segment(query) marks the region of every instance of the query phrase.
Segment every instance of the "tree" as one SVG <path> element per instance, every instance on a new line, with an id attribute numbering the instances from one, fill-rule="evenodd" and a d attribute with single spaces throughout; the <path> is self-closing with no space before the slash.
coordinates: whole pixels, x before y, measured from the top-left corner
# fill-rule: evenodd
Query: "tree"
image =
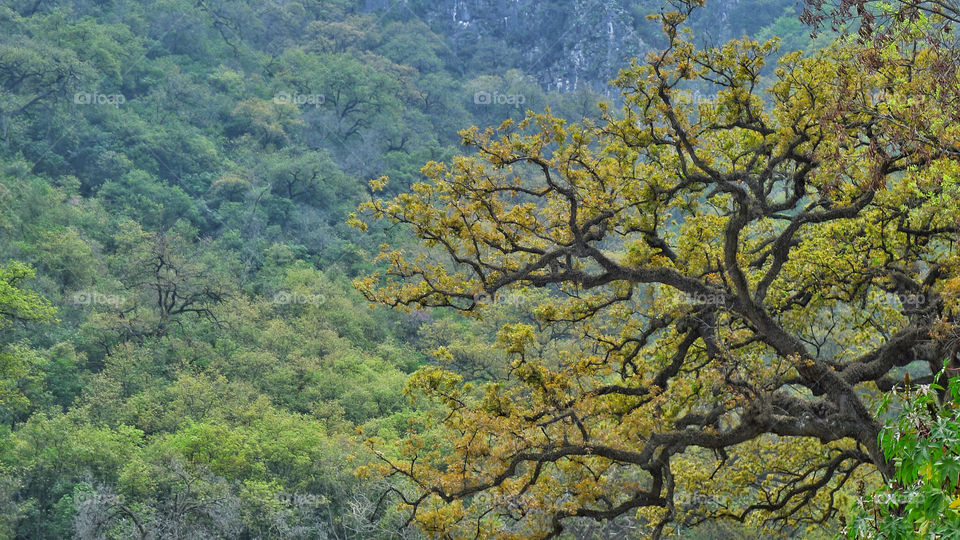
<path id="1" fill-rule="evenodd" d="M 95 338 L 108 354 L 115 341 L 141 343 L 144 339 L 161 338 L 176 330 L 183 330 L 185 319 L 201 319 L 217 324 L 215 307 L 231 295 L 232 283 L 224 276 L 224 269 L 213 261 L 216 255 L 200 250 L 207 243 L 196 240 L 196 231 L 184 222 L 177 222 L 169 231 L 152 233 L 142 230 L 139 224 L 131 221 L 121 221 L 119 231 L 112 240 L 117 244 L 117 253 L 108 261 L 119 280 L 118 294 L 90 295 L 82 299 L 84 303 L 95 304 L 103 311 L 90 325 Z M 219 264 L 230 264 L 228 259 Z"/>
<path id="2" fill-rule="evenodd" d="M 914 88 L 911 93 L 917 99 L 937 101 L 936 107 L 944 116 L 943 121 L 960 122 L 960 88 L 956 84 L 960 62 L 960 43 L 957 36 L 960 29 L 960 4 L 954 0 L 894 0 L 890 2 L 873 2 L 866 0 L 805 0 L 800 20 L 811 26 L 813 37 L 828 22 L 833 30 L 844 34 L 856 32 L 858 68 L 882 73 L 903 68 L 912 55 L 890 54 L 891 49 L 897 50 L 907 43 L 922 51 L 926 58 L 924 64 L 929 76 L 938 84 L 925 83 L 925 88 Z M 893 110 L 886 112 L 890 119 L 908 127 L 913 126 L 917 119 L 910 117 L 910 108 L 905 108 L 898 111 Z M 909 129 L 901 131 L 901 136 L 911 136 Z M 937 145 L 935 140 L 926 143 Z M 902 82 L 909 82 L 909 77 Z"/>
<path id="3" fill-rule="evenodd" d="M 23 287 L 24 282 L 34 277 L 35 273 L 33 269 L 21 263 L 14 262 L 0 268 L 0 328 L 8 326 L 15 321 L 45 321 L 51 319 L 55 312 L 54 308 L 45 300 L 34 292 Z"/>
<path id="4" fill-rule="evenodd" d="M 931 28 L 936 31 L 927 36 L 935 36 L 943 30 L 960 24 L 960 4 L 953 0 L 895 0 L 891 2 L 875 2 L 868 0 L 804 0 L 804 9 L 801 15 L 801 19 L 812 26 L 815 32 L 828 23 L 835 29 L 854 30 L 863 41 L 879 40 L 887 41 L 906 28 L 903 23 L 913 23 L 932 20 L 936 23 Z"/>
<path id="5" fill-rule="evenodd" d="M 938 85 L 923 48 L 893 48 L 903 61 L 887 63 L 881 72 L 860 69 L 851 51 L 839 45 L 805 59 L 798 53 L 783 56 L 766 91 L 760 73 L 776 42 L 734 41 L 717 48 L 699 49 L 684 37 L 685 12 L 659 15 L 669 45 L 623 71 L 616 81 L 626 103 L 619 115 L 608 111 L 600 123 L 569 124 L 545 112 L 492 129 L 463 131 L 463 142 L 478 154 L 423 167 L 427 181 L 392 199 L 370 201 L 350 223 L 364 230 L 369 217 L 407 225 L 424 245 L 414 253 L 384 245 L 378 258 L 387 269 L 355 282 L 366 298 L 403 309 L 446 306 L 483 318 L 487 299 L 524 287 L 540 287 L 552 293 L 535 307 L 537 322 L 504 325 L 497 342 L 510 357 L 510 379 L 469 386 L 458 374 L 430 365 L 408 382 L 408 393 L 432 398 L 440 409 L 395 449 L 371 438 L 382 462 L 370 471 L 409 480 L 408 489 L 392 492 L 418 525 L 435 537 L 554 537 L 571 522 L 635 515 L 654 538 L 673 520 L 689 525 L 712 519 L 744 520 L 788 533 L 804 522 L 826 523 L 838 513 L 837 495 L 851 480 L 871 475 L 890 480 L 895 470 L 877 443 L 881 427 L 872 406 L 880 394 L 896 387 L 902 366 L 922 371 L 917 383 L 930 383 L 945 365 L 955 367 L 960 344 L 958 326 L 959 131 L 925 94 Z M 715 99 L 693 99 L 693 84 L 714 86 Z"/>
<path id="6" fill-rule="evenodd" d="M 393 65 L 369 54 L 363 56 L 362 61 L 348 54 L 330 54 L 312 55 L 303 50 L 290 49 L 281 58 L 286 72 L 281 80 L 287 85 L 278 89 L 291 95 L 291 99 L 310 99 L 312 102 L 299 106 L 308 117 L 305 121 L 312 129 L 328 126 L 325 131 L 333 135 L 335 145 L 355 143 L 362 133 L 381 124 L 385 125 L 395 117 L 400 106 L 398 97 L 402 96 L 410 76 L 409 69 Z"/>
<path id="7" fill-rule="evenodd" d="M 73 51 L 60 49 L 37 43 L 25 35 L 19 35 L 13 43 L 0 43 L 0 87 L 4 92 L 0 104 L 0 138 L 5 149 L 9 144 L 11 123 L 30 111 L 48 104 L 56 96 L 77 84 L 85 72 Z"/>

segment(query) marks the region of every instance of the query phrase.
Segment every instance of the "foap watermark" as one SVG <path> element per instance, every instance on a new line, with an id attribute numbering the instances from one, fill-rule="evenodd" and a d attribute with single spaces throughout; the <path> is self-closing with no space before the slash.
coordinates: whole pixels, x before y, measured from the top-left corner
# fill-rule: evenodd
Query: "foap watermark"
<path id="1" fill-rule="evenodd" d="M 917 308 L 926 305 L 930 299 L 927 295 L 920 293 L 892 292 L 886 292 L 874 290 L 870 292 L 870 300 L 875 303 L 885 304 L 892 307 Z"/>
<path id="2" fill-rule="evenodd" d="M 274 495 L 274 500 L 282 505 L 303 508 L 317 508 L 329 503 L 329 499 L 321 495 L 297 493 L 279 492 Z"/>
<path id="3" fill-rule="evenodd" d="M 296 292 L 282 291 L 275 293 L 272 300 L 274 304 L 281 305 L 303 304 L 310 305 L 323 305 L 326 301 L 326 297 L 321 294 L 305 294 Z"/>
<path id="4" fill-rule="evenodd" d="M 123 495 L 115 494 L 104 494 L 89 492 L 79 492 L 74 494 L 74 503 L 76 507 L 93 506 L 115 506 L 124 504 L 124 499 Z"/>
<path id="5" fill-rule="evenodd" d="M 697 492 L 687 493 L 682 492 L 678 493 L 674 493 L 673 498 L 674 503 L 680 505 L 689 507 L 706 506 L 715 506 L 724 507 L 728 506 L 733 502 L 729 496 L 716 494 L 705 494 Z"/>
<path id="6" fill-rule="evenodd" d="M 695 105 L 706 104 L 712 103 L 716 101 L 718 97 L 718 93 L 704 93 L 699 90 L 694 90 L 691 94 L 691 103 Z"/>
<path id="7" fill-rule="evenodd" d="M 474 294 L 473 298 L 475 305 L 500 305 L 514 307 L 521 307 L 527 303 L 526 297 L 521 293 L 514 291 L 510 291 L 505 293 L 492 293 L 482 292 Z"/>
<path id="8" fill-rule="evenodd" d="M 495 507 L 504 509 L 511 513 L 518 513 L 524 509 L 529 507 L 529 498 L 523 495 L 511 494 L 501 494 L 489 493 L 484 491 L 475 495 L 472 500 L 473 504 L 483 508 Z"/>
<path id="9" fill-rule="evenodd" d="M 274 95 L 273 99 L 274 103 L 284 105 L 295 105 L 299 106 L 308 105 L 312 105 L 317 108 L 325 102 L 325 94 L 303 94 L 292 92 L 280 91 Z"/>
<path id="10" fill-rule="evenodd" d="M 684 302 L 690 304 L 725 305 L 727 301 L 726 296 L 720 293 L 702 293 L 688 294 L 690 293 L 684 295 Z"/>
<path id="11" fill-rule="evenodd" d="M 116 308 L 122 305 L 126 299 L 122 296 L 113 294 L 106 294 L 93 291 L 78 291 L 73 294 L 72 299 L 72 303 L 76 305 L 108 305 Z"/>
<path id="12" fill-rule="evenodd" d="M 728 303 L 725 295 L 721 293 L 685 293 L 680 295 L 669 295 L 670 305 L 701 305 L 724 306 Z"/>
<path id="13" fill-rule="evenodd" d="M 73 95 L 73 103 L 80 105 L 109 105 L 118 107 L 126 102 L 126 97 L 122 94 L 108 94 L 95 92 L 78 92 Z"/>
<path id="14" fill-rule="evenodd" d="M 479 105 L 507 105 L 518 106 L 524 104 L 526 99 L 524 94 L 508 94 L 495 91 L 491 92 L 487 91 L 479 91 L 473 94 L 473 103 Z"/>

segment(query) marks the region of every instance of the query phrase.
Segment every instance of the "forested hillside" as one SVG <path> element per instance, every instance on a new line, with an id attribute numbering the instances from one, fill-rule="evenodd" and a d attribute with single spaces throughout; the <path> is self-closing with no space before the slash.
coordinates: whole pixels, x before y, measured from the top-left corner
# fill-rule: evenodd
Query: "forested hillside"
<path id="1" fill-rule="evenodd" d="M 692 318 L 679 323 L 682 306 L 628 292 L 612 278 L 614 297 L 576 293 L 562 270 L 593 271 L 598 261 L 524 259 L 556 243 L 572 258 L 607 253 L 620 264 L 640 268 L 677 254 L 693 261 L 681 270 L 714 286 L 716 251 L 697 254 L 696 242 L 722 249 L 722 202 L 711 200 L 715 218 L 684 221 L 680 215 L 703 209 L 696 197 L 643 208 L 654 222 L 630 217 L 602 229 L 622 237 L 611 241 L 562 229 L 563 202 L 524 184 L 542 170 L 592 170 L 598 183 L 576 199 L 587 215 L 612 217 L 621 199 L 683 189 L 645 169 L 658 188 L 622 194 L 631 164 L 662 160 L 644 144 L 675 145 L 695 120 L 672 132 L 661 123 L 669 109 L 639 89 L 658 77 L 630 62 L 667 47 L 688 56 L 663 58 L 663 68 L 680 74 L 687 108 L 710 102 L 700 113 L 725 127 L 690 143 L 731 152 L 763 138 L 762 164 L 774 149 L 801 147 L 776 127 L 739 139 L 741 107 L 772 105 L 784 124 L 827 126 L 853 109 L 820 107 L 832 79 L 799 106 L 774 64 L 786 52 L 791 73 L 813 73 L 800 61 L 838 36 L 826 27 L 813 39 L 797 4 L 783 0 L 719 0 L 680 18 L 677 7 L 652 1 L 509 1 L 188 0 L 128 1 L 8 0 L 0 5 L 0 538 L 326 538 L 513 537 L 618 538 L 673 534 L 683 537 L 833 536 L 857 494 L 853 482 L 809 495 L 831 500 L 823 519 L 813 509 L 784 524 L 736 513 L 768 487 L 759 470 L 802 474 L 821 451 L 841 453 L 832 473 L 868 453 L 844 433 L 849 446 L 749 439 L 736 452 L 722 445 L 676 443 L 658 456 L 696 474 L 669 476 L 669 519 L 636 504 L 620 510 L 622 495 L 650 480 L 638 473 L 574 458 L 544 474 L 548 487 L 530 480 L 526 465 L 489 484 L 511 456 L 490 457 L 491 446 L 507 452 L 548 451 L 554 437 L 650 429 L 702 413 L 700 387 L 742 388 L 730 404 L 776 387 L 770 358 L 750 348 L 760 331 L 749 317 L 727 321 L 767 383 L 744 379 L 711 365 L 714 346 Z M 842 295 L 844 279 L 868 274 L 879 282 L 894 269 L 919 282 L 943 248 L 954 192 L 949 182 L 931 200 L 896 191 L 883 205 L 908 208 L 901 224 L 926 242 L 875 264 L 854 269 L 844 278 L 817 273 L 818 293 Z M 607 361 L 623 362 L 628 332 L 643 332 L 626 314 L 649 309 L 660 317 L 633 356 L 661 331 L 681 325 L 632 373 L 653 378 L 664 398 L 629 404 L 650 391 L 615 370 L 568 375 L 564 357 L 595 363 L 609 345 Z M 835 354 L 847 341 L 878 345 L 903 321 L 893 312 L 862 320 L 825 300 L 799 315 L 779 303 L 775 316 L 799 327 L 829 311 L 860 330 L 832 334 L 816 345 Z M 804 188 L 786 184 L 773 163 L 770 184 L 757 184 L 758 207 L 772 221 L 803 214 Z M 680 337 L 711 354 L 677 390 L 654 369 Z M 562 400 L 604 386 L 631 389 L 578 413 Z M 763 221 L 745 231 L 759 254 L 781 227 Z M 893 373 L 869 363 L 872 375 L 870 392 L 891 390 Z M 927 318 L 915 326 L 950 333 L 949 305 L 940 304 L 940 327 Z M 953 275 L 946 269 L 912 293 L 929 296 Z M 952 145 L 951 118 L 939 117 L 931 136 Z M 823 143 L 852 163 L 873 158 L 838 144 Z M 790 461 L 744 462 L 741 453 L 790 455 Z M 889 237 L 874 230 L 860 249 L 879 252 Z M 780 42 L 708 49 L 743 36 Z M 807 293 L 772 282 L 777 303 Z M 816 180 L 843 207 L 856 195 Z M 622 311 L 590 320 L 624 295 L 632 297 Z M 826 253 L 804 245 L 794 260 L 814 262 Z M 693 421 L 703 432 L 730 427 L 709 411 L 713 421 Z M 494 195 L 502 190 L 528 198 L 508 207 Z M 793 399 L 833 393 L 819 388 L 790 390 Z M 766 502 L 777 512 L 797 500 L 777 495 Z M 887 179 L 908 171 L 897 162 L 876 174 Z M 837 228 L 833 240 L 854 243 L 857 231 Z M 521 264 L 533 264 L 522 277 L 497 281 Z M 910 119 L 919 125 L 934 117 L 919 105 Z M 487 442 L 484 450 L 461 441 L 468 433 Z M 797 169 L 822 159 L 788 156 Z M 617 407 L 631 407 L 647 416 L 639 423 Z M 566 166 L 541 155 L 543 151 L 563 153 Z M 486 460 L 468 475 L 466 462 L 483 455 Z M 916 166 L 918 153 L 890 151 Z M 798 282 L 805 271 L 780 260 Z M 683 168 L 664 157 L 659 171 Z M 646 235 L 647 245 L 631 244 L 630 234 Z M 952 154 L 929 151 L 924 164 Z M 538 236 L 530 245 L 512 227 Z M 549 442 L 536 441 L 528 430 L 542 430 Z M 881 136 L 870 148 L 895 144 Z M 506 404 L 533 400 L 529 410 Z M 729 294 L 703 288 L 687 294 Z M 497 439 L 510 432 L 526 442 Z M 818 75 L 798 77 L 816 87 Z M 535 215 L 553 223 L 538 229 Z"/>

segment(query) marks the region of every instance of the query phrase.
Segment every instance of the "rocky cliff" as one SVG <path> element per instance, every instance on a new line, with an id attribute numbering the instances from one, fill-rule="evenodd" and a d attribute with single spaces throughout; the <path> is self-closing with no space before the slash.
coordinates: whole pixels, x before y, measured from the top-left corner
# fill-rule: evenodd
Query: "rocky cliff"
<path id="1" fill-rule="evenodd" d="M 657 1 L 597 0 L 571 0 L 547 0 L 395 0 L 368 1 L 368 8 L 383 17 L 420 18 L 448 40 L 450 61 L 470 67 L 470 71 L 494 72 L 498 70 L 519 69 L 533 77 L 546 90 L 565 92 L 587 87 L 600 91 L 631 58 L 643 54 L 656 46 L 659 36 L 657 26 L 646 20 L 646 15 L 670 8 Z M 718 0 L 709 3 L 692 21 L 699 39 L 718 42 L 734 37 L 755 32 L 772 21 L 794 2 L 790 0 L 763 0 L 747 3 L 740 0 Z"/>

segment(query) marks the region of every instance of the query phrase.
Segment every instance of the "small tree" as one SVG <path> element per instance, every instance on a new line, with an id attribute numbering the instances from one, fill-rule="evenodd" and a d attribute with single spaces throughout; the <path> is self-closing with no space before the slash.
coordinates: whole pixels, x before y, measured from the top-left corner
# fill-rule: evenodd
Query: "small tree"
<path id="1" fill-rule="evenodd" d="M 16 321 L 46 321 L 52 319 L 56 311 L 48 302 L 36 293 L 24 287 L 24 282 L 31 279 L 35 276 L 35 270 L 19 262 L 13 262 L 5 266 L 0 267 L 0 328 L 4 328 Z"/>
<path id="2" fill-rule="evenodd" d="M 0 338 L 3 338 L 3 330 L 16 322 L 47 322 L 54 318 L 56 311 L 44 298 L 24 286 L 26 281 L 34 278 L 35 270 L 19 262 L 13 262 L 4 266 L 0 266 Z M 24 346 L 10 346 L 0 339 L 0 421 L 8 421 L 16 417 L 9 414 L 28 410 L 30 403 L 22 388 L 26 383 L 36 361 L 35 354 Z"/>
<path id="3" fill-rule="evenodd" d="M 880 432 L 879 441 L 885 455 L 896 467 L 893 478 L 869 497 L 861 496 L 854 508 L 854 517 L 847 529 L 849 538 L 948 538 L 960 531 L 960 377 L 952 377 L 945 388 L 936 384 L 909 386 L 902 392 L 885 396 L 879 414 L 896 413 Z"/>

